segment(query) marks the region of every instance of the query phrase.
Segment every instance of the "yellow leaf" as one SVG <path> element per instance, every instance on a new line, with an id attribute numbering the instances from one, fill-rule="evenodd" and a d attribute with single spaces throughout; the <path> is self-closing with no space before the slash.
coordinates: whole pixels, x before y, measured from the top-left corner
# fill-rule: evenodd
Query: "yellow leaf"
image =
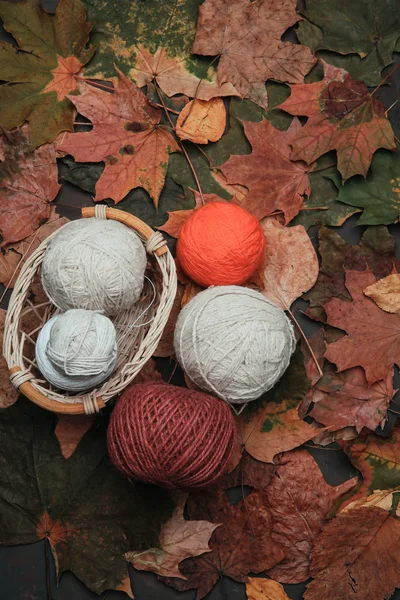
<path id="1" fill-rule="evenodd" d="M 258 578 L 249 578 L 249 580 L 246 584 L 246 591 L 248 600 L 290 600 L 284 590 L 283 586 L 274 580 Z"/>
<path id="2" fill-rule="evenodd" d="M 226 110 L 222 98 L 215 98 L 205 101 L 196 99 L 188 103 L 183 109 L 179 115 L 176 126 L 176 133 L 181 140 L 188 140 L 200 144 L 206 144 L 210 141 L 214 142 L 220 139 L 225 130 L 226 122 Z"/>
<path id="3" fill-rule="evenodd" d="M 366 296 L 370 298 L 383 310 L 390 313 L 400 313 L 400 274 L 394 273 L 380 280 L 364 289 L 363 292 Z"/>

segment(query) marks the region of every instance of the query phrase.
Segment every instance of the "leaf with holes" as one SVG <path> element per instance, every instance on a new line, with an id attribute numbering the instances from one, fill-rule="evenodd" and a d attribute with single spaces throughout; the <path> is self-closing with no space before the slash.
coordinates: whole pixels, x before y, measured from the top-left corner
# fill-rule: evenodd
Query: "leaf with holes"
<path id="1" fill-rule="evenodd" d="M 105 421 L 99 421 L 88 431 L 71 457 L 67 461 L 61 454 L 59 442 L 54 432 L 57 419 L 54 415 L 25 400 L 20 400 L 17 404 L 0 412 L 0 430 L 2 442 L 0 452 L 0 542 L 7 545 L 32 543 L 44 539 L 50 544 L 55 560 L 58 575 L 67 570 L 73 571 L 89 588 L 98 593 L 108 589 L 126 589 L 128 569 L 123 554 L 133 547 L 145 549 L 157 543 L 160 526 L 170 513 L 171 503 L 167 494 L 158 489 L 129 482 L 110 465 L 107 458 L 105 438 Z"/>
<path id="2" fill-rule="evenodd" d="M 0 136 L 0 145 L 4 154 L 4 160 L 0 165 L 0 200 L 2 207 L 0 215 L 0 232 L 3 238 L 2 246 L 7 247 L 34 234 L 41 224 L 51 217 L 52 213 L 50 202 L 56 197 L 61 186 L 58 183 L 58 173 L 55 150 L 53 144 L 46 144 L 33 151 L 29 148 L 26 127 Z M 11 268 L 6 270 L 6 280 L 9 273 L 10 277 L 16 265 L 15 257 L 11 257 Z"/>
<path id="3" fill-rule="evenodd" d="M 278 107 L 293 115 L 310 117 L 304 127 L 300 129 L 291 142 L 292 149 L 291 160 L 302 160 L 310 164 L 325 153 L 335 149 L 338 157 L 338 169 L 344 181 L 357 174 L 366 176 L 374 153 L 380 148 L 392 150 L 396 148 L 392 128 L 386 116 L 383 104 L 370 95 L 364 83 L 353 80 L 345 70 L 334 67 L 322 61 L 324 71 L 324 79 L 315 83 L 291 85 L 291 96 Z"/>
<path id="4" fill-rule="evenodd" d="M 80 0 L 61 0 L 54 15 L 41 8 L 39 0 L 24 0 L 18 3 L 0 2 L 0 17 L 3 21 L 3 26 L 17 41 L 18 47 L 6 42 L 0 42 L 0 79 L 7 83 L 0 87 L 0 121 L 3 127 L 10 129 L 20 126 L 27 120 L 30 124 L 30 141 L 33 147 L 52 141 L 60 131 L 73 131 L 74 107 L 66 96 L 77 89 L 77 77 L 83 66 L 92 57 L 93 49 L 86 47 L 92 25 L 86 21 L 86 12 Z"/>
<path id="5" fill-rule="evenodd" d="M 304 46 L 283 42 L 281 38 L 285 31 L 301 19 L 296 12 L 296 0 L 258 0 L 254 2 L 247 0 L 206 0 L 200 7 L 195 41 L 192 48 L 193 53 L 208 56 L 219 56 L 217 72 L 219 84 L 229 82 L 233 84 L 242 97 L 247 97 L 264 108 L 268 109 L 268 100 L 265 82 L 270 79 L 290 83 L 300 83 L 315 63 L 315 58 L 310 50 Z"/>
<path id="6" fill-rule="evenodd" d="M 59 150 L 68 154 L 72 154 L 77 161 L 96 162 L 105 161 L 105 168 L 96 184 L 96 194 L 94 200 L 99 201 L 111 197 L 116 203 L 123 199 L 132 188 L 142 187 L 149 193 L 156 207 L 164 184 L 170 153 L 180 151 L 178 146 L 170 131 L 160 124 L 161 114 L 158 109 L 150 106 L 147 97 L 119 71 L 119 79 L 114 92 L 110 93 L 86 84 L 82 95 L 70 97 L 80 113 L 92 121 L 93 127 L 92 131 L 63 135 L 58 145 Z"/>

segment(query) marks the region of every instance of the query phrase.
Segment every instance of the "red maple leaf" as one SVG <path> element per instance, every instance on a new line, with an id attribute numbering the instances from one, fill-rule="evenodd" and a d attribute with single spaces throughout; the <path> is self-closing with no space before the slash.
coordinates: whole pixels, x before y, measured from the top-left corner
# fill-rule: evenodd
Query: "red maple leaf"
<path id="1" fill-rule="evenodd" d="M 291 142 L 292 149 L 291 158 L 295 160 L 303 160 L 310 164 L 323 154 L 331 150 L 337 150 L 338 160 L 338 168 L 344 181 L 356 174 L 366 175 L 375 151 L 380 148 L 395 149 L 394 135 L 383 105 L 369 93 L 365 83 L 353 80 L 345 69 L 338 68 L 321 61 L 324 69 L 324 80 L 309 84 L 299 84 L 291 86 L 291 96 L 277 107 L 293 115 L 309 116 L 306 126 L 299 130 Z"/>

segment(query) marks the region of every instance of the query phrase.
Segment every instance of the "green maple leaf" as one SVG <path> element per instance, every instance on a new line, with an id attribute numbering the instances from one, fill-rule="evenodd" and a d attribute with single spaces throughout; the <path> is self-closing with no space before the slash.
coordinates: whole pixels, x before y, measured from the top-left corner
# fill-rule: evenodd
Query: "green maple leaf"
<path id="1" fill-rule="evenodd" d="M 67 570 L 73 571 L 89 588 L 98 593 L 108 589 L 120 589 L 130 593 L 129 578 L 124 553 L 134 548 L 143 549 L 157 545 L 160 525 L 171 515 L 171 501 L 166 493 L 154 487 L 131 483 L 112 467 L 107 458 L 106 451 L 104 418 L 97 422 L 83 438 L 74 454 L 67 460 L 62 456 L 59 443 L 53 432 L 57 421 L 56 416 L 23 399 L 11 408 L 0 410 L 0 436 L 2 441 L 0 449 L 0 543 L 7 545 L 32 543 L 44 539 L 49 543 L 54 556 L 58 575 Z"/>
<path id="2" fill-rule="evenodd" d="M 333 0 L 307 0 L 307 8 L 302 13 L 313 25 L 319 27 L 320 31 L 310 27 L 300 30 L 300 40 L 304 45 L 309 39 L 311 48 L 315 50 L 327 50 L 336 52 L 342 55 L 359 54 L 359 60 L 353 59 L 353 65 L 354 71 L 350 71 L 353 78 L 365 80 L 368 85 L 375 85 L 379 82 L 382 69 L 392 62 L 392 56 L 400 37 L 400 14 L 397 0 Z M 348 70 L 348 64 L 332 61 L 323 56 L 328 62 Z"/>
<path id="3" fill-rule="evenodd" d="M 371 225 L 390 224 L 398 221 L 400 213 L 400 158 L 398 154 L 379 150 L 374 156 L 371 166 L 371 170 L 366 179 L 358 176 L 352 178 L 342 185 L 338 177 L 333 175 L 332 180 L 339 190 L 338 200 L 344 204 L 363 209 L 363 213 L 358 221 L 358 225 Z"/>
<path id="4" fill-rule="evenodd" d="M 0 121 L 3 127 L 10 129 L 22 125 L 24 121 L 30 122 L 30 140 L 33 147 L 52 141 L 61 130 L 73 131 L 74 107 L 66 96 L 78 88 L 76 76 L 93 54 L 93 48 L 85 48 L 92 25 L 86 22 L 85 10 L 80 0 L 61 0 L 55 14 L 50 14 L 41 8 L 39 0 L 24 0 L 18 3 L 0 2 L 0 17 L 3 21 L 3 27 L 15 38 L 18 47 L 6 42 L 0 42 L 0 79 L 7 83 L 0 87 Z"/>

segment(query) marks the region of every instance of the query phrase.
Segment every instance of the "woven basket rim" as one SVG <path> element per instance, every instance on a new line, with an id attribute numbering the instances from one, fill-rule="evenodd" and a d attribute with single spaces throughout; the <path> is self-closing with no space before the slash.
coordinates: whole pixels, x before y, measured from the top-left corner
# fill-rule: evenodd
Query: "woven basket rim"
<path id="1" fill-rule="evenodd" d="M 20 328 L 20 323 L 28 298 L 32 281 L 41 265 L 48 243 L 61 229 L 57 230 L 44 240 L 25 262 L 15 283 L 6 316 L 4 328 L 3 351 L 13 385 L 29 399 L 43 408 L 56 413 L 72 414 L 95 413 L 105 406 L 106 402 L 118 394 L 133 380 L 144 365 L 154 353 L 169 317 L 176 296 L 177 280 L 174 260 L 161 233 L 153 229 L 137 217 L 121 210 L 107 207 L 103 205 L 82 208 L 82 217 L 87 218 L 98 218 L 116 220 L 136 231 L 145 246 L 147 253 L 154 257 L 161 286 L 158 306 L 146 332 L 140 340 L 138 348 L 134 356 L 115 372 L 99 387 L 89 392 L 71 396 L 56 392 L 51 392 L 57 399 L 48 396 L 49 391 L 32 372 L 33 363 L 27 366 L 23 351 L 26 335 Z M 72 221 L 62 226 L 67 228 Z"/>

